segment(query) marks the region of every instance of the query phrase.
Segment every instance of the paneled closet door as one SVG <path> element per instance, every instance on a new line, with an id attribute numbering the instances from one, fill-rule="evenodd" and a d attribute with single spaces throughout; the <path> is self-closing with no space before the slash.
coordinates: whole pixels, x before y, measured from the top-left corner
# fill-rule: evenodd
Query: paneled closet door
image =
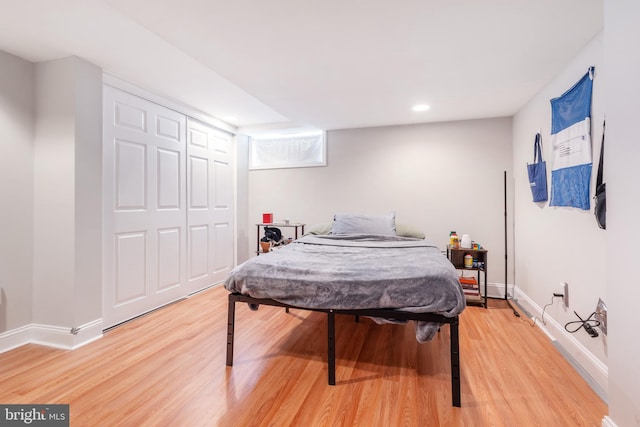
<path id="1" fill-rule="evenodd" d="M 183 297 L 188 293 L 186 285 L 187 260 L 186 197 L 186 116 L 109 86 L 104 87 L 104 149 L 104 242 L 105 252 L 103 258 L 103 319 L 105 327 L 112 326 Z"/>
<path id="2" fill-rule="evenodd" d="M 224 280 L 233 265 L 234 242 L 233 237 L 233 188 L 231 158 L 231 146 L 232 136 L 194 119 L 188 119 L 187 144 L 187 170 L 188 192 L 187 196 L 188 214 L 188 235 L 187 240 L 189 264 L 187 268 L 189 291 L 194 292 Z"/>

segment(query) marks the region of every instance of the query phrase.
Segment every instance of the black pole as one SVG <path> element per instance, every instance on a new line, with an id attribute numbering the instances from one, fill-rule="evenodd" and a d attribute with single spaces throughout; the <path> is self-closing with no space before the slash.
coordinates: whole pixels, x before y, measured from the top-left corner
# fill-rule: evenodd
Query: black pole
<path id="1" fill-rule="evenodd" d="M 507 263 L 508 259 L 508 239 L 507 235 L 508 231 L 507 205 L 507 171 L 504 171 L 504 239 L 505 237 L 504 246 L 505 250 L 504 255 L 505 253 L 505 261 L 504 265 L 505 269 L 505 288 L 504 299 L 507 300 L 508 298 L 508 267 Z"/>
<path id="2" fill-rule="evenodd" d="M 515 309 L 508 298 L 508 228 L 507 205 L 507 171 L 504 171 L 504 231 L 505 243 L 504 247 L 505 251 L 505 291 L 504 298 L 507 302 L 512 310 L 514 315 L 517 317 L 520 317 L 520 313 Z"/>

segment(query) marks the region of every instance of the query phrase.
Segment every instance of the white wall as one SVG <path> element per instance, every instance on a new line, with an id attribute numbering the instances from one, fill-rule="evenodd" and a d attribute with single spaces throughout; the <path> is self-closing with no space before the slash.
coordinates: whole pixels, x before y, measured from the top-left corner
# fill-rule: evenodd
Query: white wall
<path id="1" fill-rule="evenodd" d="M 36 64 L 36 123 L 34 161 L 34 210 L 33 321 L 41 329 L 35 340 L 65 347 L 78 345 L 84 340 L 92 339 L 101 334 L 101 231 L 102 225 L 101 216 L 102 196 L 101 192 L 102 120 L 102 70 L 75 57 Z M 71 335 L 69 330 L 97 321 L 92 331 L 85 331 L 78 336 Z"/>
<path id="2" fill-rule="evenodd" d="M 236 174 L 235 185 L 236 189 L 235 194 L 235 208 L 236 216 L 235 220 L 236 228 L 236 263 L 239 264 L 247 260 L 249 256 L 251 248 L 255 248 L 255 242 L 251 241 L 250 235 L 255 237 L 255 226 L 249 226 L 248 209 L 248 180 L 249 146 L 248 137 L 245 135 L 236 135 L 235 140 Z"/>
<path id="3" fill-rule="evenodd" d="M 0 223 L 5 224 L 0 242 L 0 352 L 30 341 L 71 348 L 101 335 L 101 234 L 102 72 L 98 67 L 77 58 L 72 58 L 34 64 L 0 51 L 0 196 Z M 86 327 L 78 335 L 71 334 L 71 327 Z"/>
<path id="4" fill-rule="evenodd" d="M 69 301 L 73 294 L 74 276 L 74 257 L 68 255 L 74 252 L 74 224 L 75 220 L 74 209 L 75 146 L 74 123 L 75 106 L 73 100 L 73 63 L 67 59 L 36 64 L 36 84 L 37 94 L 34 185 L 35 190 L 34 241 L 34 323 L 71 327 L 73 323 L 73 311 L 68 309 Z"/>
<path id="5" fill-rule="evenodd" d="M 504 284 L 504 204 L 503 171 L 508 171 L 510 177 L 512 163 L 510 118 L 493 119 L 329 131 L 328 136 L 328 167 L 269 170 L 254 170 L 249 172 L 249 228 L 250 251 L 255 248 L 255 223 L 262 221 L 262 212 L 273 212 L 275 221 L 288 217 L 292 222 L 302 222 L 309 225 L 330 222 L 335 212 L 380 213 L 396 210 L 397 222 L 418 226 L 440 249 L 445 249 L 450 230 L 470 234 L 472 238 L 489 249 L 489 282 Z"/>
<path id="6" fill-rule="evenodd" d="M 0 51 L 0 223 L 2 227 L 0 242 L 0 334 L 7 331 L 26 325 L 31 321 L 33 236 L 32 226 L 33 216 L 33 146 L 35 111 L 34 67 L 32 63 Z"/>
<path id="7" fill-rule="evenodd" d="M 103 92 L 102 71 L 99 67 L 74 57 L 75 144 L 75 178 L 74 182 L 75 202 L 75 279 L 73 309 L 74 314 L 73 325 L 77 327 L 102 318 L 102 205 L 103 201 L 102 184 L 102 155 L 103 143 L 102 120 L 102 96 Z"/>
<path id="8" fill-rule="evenodd" d="M 599 297 L 608 302 L 606 279 L 606 232 L 598 228 L 593 213 L 593 205 L 590 211 L 533 203 L 525 164 L 533 161 L 533 145 L 535 134 L 541 127 L 544 157 L 547 162 L 547 173 L 549 189 L 551 184 L 552 150 L 550 141 L 551 113 L 550 100 L 561 95 L 578 81 L 592 64 L 596 67 L 593 85 L 592 118 L 593 168 L 591 190 L 593 195 L 601 143 L 605 96 L 605 83 L 607 68 L 604 59 L 603 35 L 599 34 L 574 58 L 570 59 L 564 70 L 513 117 L 514 144 L 513 152 L 515 187 L 515 223 L 516 287 L 526 295 L 522 305 L 540 317 L 542 307 L 551 302 L 553 293 L 559 291 L 559 282 L 569 283 L 569 308 L 564 308 L 559 298 L 545 312 L 545 319 L 549 321 L 547 329 L 589 373 L 604 391 L 607 387 L 607 341 L 604 335 L 593 339 L 583 329 L 571 336 L 563 328 L 567 322 L 577 320 L 574 310 L 584 319 L 595 310 Z"/>
<path id="9" fill-rule="evenodd" d="M 605 35 L 604 40 L 606 69 L 606 103 L 607 133 L 605 163 L 605 180 L 607 184 L 607 268 L 609 324 L 609 418 L 619 427 L 640 425 L 640 352 L 638 304 L 640 300 L 640 284 L 638 280 L 638 241 L 640 237 L 640 223 L 637 216 L 640 211 L 640 193 L 638 186 L 640 175 L 638 164 L 640 157 L 640 140 L 638 130 L 638 101 L 640 97 L 640 84 L 638 78 L 640 67 L 640 56 L 637 48 L 640 37 L 640 3 L 635 0 L 606 0 L 605 5 Z"/>

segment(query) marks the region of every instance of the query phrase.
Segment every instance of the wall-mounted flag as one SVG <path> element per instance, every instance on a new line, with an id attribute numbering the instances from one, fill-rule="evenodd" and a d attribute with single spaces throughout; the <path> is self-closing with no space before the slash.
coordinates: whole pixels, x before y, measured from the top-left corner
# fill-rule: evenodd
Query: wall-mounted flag
<path id="1" fill-rule="evenodd" d="M 552 116 L 552 123 L 551 140 L 553 152 L 553 159 L 550 206 L 566 206 L 575 207 L 585 210 L 590 210 L 590 184 L 592 167 L 591 132 L 591 105 L 594 71 L 593 65 L 579 82 L 559 97 L 551 100 Z"/>

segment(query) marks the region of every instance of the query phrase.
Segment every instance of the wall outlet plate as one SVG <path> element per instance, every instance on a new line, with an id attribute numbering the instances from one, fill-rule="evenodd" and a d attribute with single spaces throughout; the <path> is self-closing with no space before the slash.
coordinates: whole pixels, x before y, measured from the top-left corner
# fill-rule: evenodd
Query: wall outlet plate
<path id="1" fill-rule="evenodd" d="M 599 328 L 606 336 L 607 332 L 607 309 L 606 305 L 602 299 L 599 299 L 596 309 L 595 314 L 595 319 L 600 322 Z"/>
<path id="2" fill-rule="evenodd" d="M 567 309 L 569 306 L 569 298 L 568 283 L 564 282 L 562 282 L 561 285 L 562 286 L 563 302 L 564 305 Z"/>

